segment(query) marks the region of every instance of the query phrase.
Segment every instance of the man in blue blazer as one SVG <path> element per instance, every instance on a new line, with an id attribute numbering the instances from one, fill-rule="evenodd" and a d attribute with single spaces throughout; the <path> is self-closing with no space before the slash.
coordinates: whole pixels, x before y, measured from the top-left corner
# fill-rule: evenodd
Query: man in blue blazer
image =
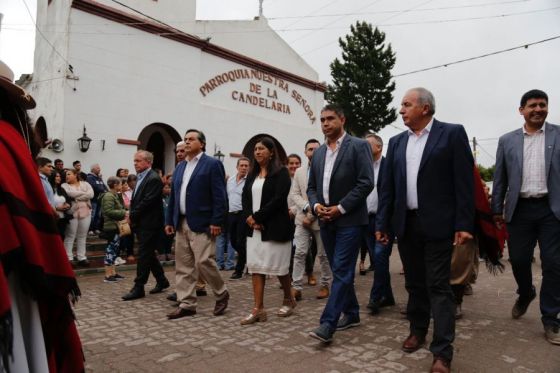
<path id="1" fill-rule="evenodd" d="M 304 213 L 309 209 L 320 218 L 320 233 L 333 275 L 331 293 L 320 320 L 320 326 L 309 334 L 310 336 L 326 343 L 331 342 L 335 330 L 343 330 L 360 324 L 359 307 L 354 288 L 355 269 L 362 233 L 368 223 L 368 214 L 366 204 L 366 197 L 374 187 L 373 160 L 369 144 L 364 140 L 353 137 L 344 131 L 345 117 L 341 109 L 334 105 L 326 105 L 321 112 L 321 127 L 327 141 L 314 152 L 310 168 L 307 193 L 310 204 L 304 208 Z"/>
<path id="2" fill-rule="evenodd" d="M 474 218 L 473 159 L 465 130 L 461 125 L 443 123 L 433 118 L 435 111 L 435 101 L 433 95 L 425 88 L 415 88 L 408 91 L 402 100 L 400 113 L 408 130 L 390 139 L 386 159 L 386 166 L 380 190 L 380 200 L 376 223 L 376 238 L 383 243 L 388 241 L 389 227 L 393 228 L 398 240 L 398 246 L 405 273 L 405 284 L 409 297 L 407 308 L 407 315 L 410 322 L 410 334 L 401 347 L 406 352 L 414 352 L 423 346 L 430 322 L 430 313 L 434 320 L 434 331 L 430 350 L 434 356 L 432 371 L 449 372 L 453 351 L 452 343 L 455 335 L 455 305 L 450 283 L 450 269 L 453 246 L 461 244 L 472 237 Z"/>
<path id="3" fill-rule="evenodd" d="M 531 268 L 535 245 L 539 244 L 542 269 L 542 282 L 540 292 L 540 306 L 546 339 L 553 344 L 560 345 L 559 322 L 560 302 L 560 126 L 546 122 L 548 111 L 548 96 L 544 91 L 532 90 L 522 96 L 519 111 L 525 120 L 524 126 L 500 137 L 497 152 L 493 186 L 492 207 L 494 218 L 498 225 L 506 223 L 509 233 L 508 248 L 514 276 L 517 283 L 519 296 L 512 310 L 512 317 L 517 320 L 525 313 L 530 303 L 536 296 Z"/>
<path id="4" fill-rule="evenodd" d="M 197 129 L 191 129 L 186 132 L 184 139 L 186 152 L 186 159 L 178 164 L 173 174 L 172 189 L 166 216 L 166 233 L 170 235 L 176 231 L 176 292 L 179 306 L 166 316 L 170 319 L 175 319 L 196 314 L 197 303 L 196 290 L 196 283 L 200 275 L 211 287 L 216 298 L 214 316 L 222 315 L 228 306 L 229 294 L 215 262 L 215 239 L 221 232 L 227 212 L 227 202 L 225 182 L 225 173 L 222 163 L 204 153 L 206 142 L 204 134 Z"/>

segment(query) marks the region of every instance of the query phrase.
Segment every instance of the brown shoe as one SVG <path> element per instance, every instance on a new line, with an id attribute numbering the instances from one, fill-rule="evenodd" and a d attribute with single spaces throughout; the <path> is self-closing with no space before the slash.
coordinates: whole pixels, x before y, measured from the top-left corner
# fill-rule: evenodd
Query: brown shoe
<path id="1" fill-rule="evenodd" d="M 448 360 L 442 357 L 436 357 L 438 356 L 434 357 L 433 363 L 431 369 L 431 373 L 450 373 L 450 368 L 451 362 Z"/>
<path id="2" fill-rule="evenodd" d="M 319 291 L 316 297 L 318 299 L 323 299 L 328 298 L 330 294 L 328 286 L 322 286 Z"/>
<path id="3" fill-rule="evenodd" d="M 293 288 L 291 289 L 292 295 L 292 296 L 296 301 L 300 301 L 302 298 L 302 294 L 301 290 L 297 290 Z"/>
<path id="4" fill-rule="evenodd" d="M 224 295 L 223 295 L 221 299 L 216 301 L 214 310 L 213 312 L 214 316 L 216 316 L 223 315 L 228 305 L 229 297 L 230 299 L 229 292 L 226 290 Z"/>
<path id="5" fill-rule="evenodd" d="M 172 319 L 176 319 L 181 318 L 187 316 L 193 316 L 196 314 L 196 310 L 192 310 L 186 309 L 179 307 L 177 307 L 174 311 L 168 314 L 167 313 L 167 318 L 171 320 Z"/>
<path id="6" fill-rule="evenodd" d="M 411 333 L 403 343 L 402 347 L 402 351 L 409 353 L 415 352 L 423 346 L 425 342 L 425 337 L 420 337 L 412 334 Z"/>
<path id="7" fill-rule="evenodd" d="M 316 278 L 313 273 L 312 273 L 308 275 L 308 285 L 311 286 L 315 286 L 317 285 L 317 281 Z"/>

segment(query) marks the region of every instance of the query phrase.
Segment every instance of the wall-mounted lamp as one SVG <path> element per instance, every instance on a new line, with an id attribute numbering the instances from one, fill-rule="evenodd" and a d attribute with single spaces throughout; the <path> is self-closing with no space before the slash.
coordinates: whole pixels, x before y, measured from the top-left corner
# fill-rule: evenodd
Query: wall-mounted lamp
<path id="1" fill-rule="evenodd" d="M 79 145 L 79 149 L 83 152 L 87 152 L 91 143 L 92 139 L 88 137 L 86 133 L 86 128 L 84 124 L 83 129 L 83 136 L 77 139 Z"/>

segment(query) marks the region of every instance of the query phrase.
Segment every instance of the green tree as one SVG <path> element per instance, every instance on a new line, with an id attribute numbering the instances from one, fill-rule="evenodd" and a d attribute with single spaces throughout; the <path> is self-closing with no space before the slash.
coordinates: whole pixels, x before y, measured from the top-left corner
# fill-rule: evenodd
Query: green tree
<path id="1" fill-rule="evenodd" d="M 356 25 L 351 25 L 351 33 L 346 36 L 344 40 L 339 37 L 339 43 L 342 50 L 342 61 L 337 58 L 330 65 L 333 84 L 327 85 L 326 98 L 329 103 L 336 103 L 343 108 L 347 120 L 345 127 L 348 132 L 356 136 L 361 136 L 372 131 L 376 132 L 397 119 L 396 108 L 388 108 L 393 99 L 392 93 L 395 88 L 395 83 L 392 79 L 391 70 L 394 66 L 396 58 L 390 44 L 385 44 L 385 34 L 377 28 L 373 29 L 370 23 L 357 21 Z"/>
<path id="2" fill-rule="evenodd" d="M 485 182 L 492 181 L 495 170 L 495 165 L 492 166 L 487 168 L 479 164 L 477 166 L 481 177 Z"/>

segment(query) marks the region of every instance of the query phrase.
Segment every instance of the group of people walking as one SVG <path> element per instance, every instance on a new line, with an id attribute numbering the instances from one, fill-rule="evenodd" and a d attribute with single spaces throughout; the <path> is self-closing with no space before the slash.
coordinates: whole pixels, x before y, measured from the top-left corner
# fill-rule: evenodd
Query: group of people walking
<path id="1" fill-rule="evenodd" d="M 390 139 L 386 157 L 381 157 L 383 141 L 374 134 L 365 140 L 356 138 L 344 131 L 345 115 L 339 107 L 327 104 L 321 112 L 321 123 L 326 142 L 322 145 L 316 140 L 309 140 L 304 147 L 311 163 L 295 172 L 292 180 L 275 140 L 265 136 L 256 141 L 251 159 L 241 158 L 237 164 L 247 171 L 227 182 L 222 164 L 204 153 L 206 140 L 201 130 L 188 130 L 185 136 L 185 161 L 179 163 L 173 175 L 172 192 L 165 220 L 167 234 L 176 234 L 176 271 L 177 307 L 167 318 L 174 319 L 197 314 L 196 284 L 201 277 L 211 287 L 216 299 L 214 315 L 222 315 L 226 309 L 230 295 L 212 256 L 215 237 L 221 234 L 227 218 L 235 234 L 234 244 L 244 267 L 244 259 L 252 279 L 254 302 L 251 312 L 239 322 L 243 325 L 266 321 L 268 316 L 264 304 L 265 280 L 270 276 L 277 276 L 284 293 L 284 300 L 276 312 L 279 317 L 291 316 L 301 296 L 304 261 L 312 237 L 316 242 L 321 263 L 321 277 L 326 285 L 328 298 L 317 328 L 309 335 L 325 343 L 332 342 L 334 333 L 360 325 L 359 303 L 354 288 L 355 270 L 363 234 L 374 261 L 375 279 L 367 307 L 376 315 L 381 308 L 395 304 L 388 269 L 393 239 L 397 238 L 409 297 L 406 310 L 411 329 L 401 348 L 404 352 L 414 352 L 425 344 L 430 322 L 433 318 L 433 334 L 430 349 L 434 357 L 431 372 L 450 372 L 458 299 L 450 283 L 454 248 L 467 246 L 476 251 L 477 237 L 490 237 L 477 219 L 503 230 L 504 219 L 510 231 L 509 252 L 520 295 L 511 311 L 514 319 L 521 317 L 536 294 L 531 277 L 531 257 L 538 241 L 543 267 L 543 285 L 541 289 L 541 309 L 546 341 L 560 345 L 558 332 L 559 292 L 560 212 L 556 211 L 559 199 L 556 139 L 560 136 L 560 128 L 545 121 L 548 98 L 543 91 L 528 91 L 521 100 L 520 112 L 526 120 L 522 129 L 500 137 L 491 209 L 486 195 L 480 208 L 478 196 L 485 194 L 477 173 L 465 130 L 461 125 L 441 122 L 434 118 L 435 98 L 424 87 L 408 90 L 402 101 L 400 113 L 409 130 Z M 241 202 L 228 203 L 228 191 L 241 190 Z M 293 272 L 290 277 L 290 262 L 293 237 L 295 244 Z M 496 247 L 503 243 L 499 234 L 489 235 Z M 167 287 L 167 280 L 158 279 L 156 292 Z M 290 213 L 295 208 L 295 236 Z M 247 242 L 239 245 L 241 232 Z"/>

